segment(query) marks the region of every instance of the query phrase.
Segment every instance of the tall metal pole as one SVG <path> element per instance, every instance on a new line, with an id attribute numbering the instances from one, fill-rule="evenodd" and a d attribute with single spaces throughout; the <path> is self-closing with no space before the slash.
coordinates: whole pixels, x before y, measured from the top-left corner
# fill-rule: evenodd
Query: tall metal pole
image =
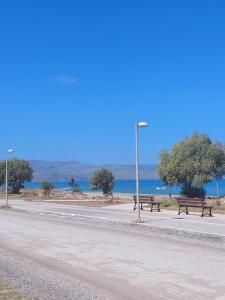
<path id="1" fill-rule="evenodd" d="M 8 206 L 8 149 L 6 152 L 6 168 L 5 177 L 6 175 L 5 180 L 5 186 L 6 192 L 5 190 L 6 194 L 6 206 Z"/>
<path id="2" fill-rule="evenodd" d="M 217 181 L 216 180 L 216 184 L 217 194 L 218 199 L 219 197 L 219 186 Z"/>
<path id="3" fill-rule="evenodd" d="M 140 205 L 139 188 L 139 153 L 138 136 L 138 125 L 136 122 L 135 127 L 135 134 L 136 150 L 136 192 L 137 208 L 137 222 L 141 222 L 140 211 Z"/>

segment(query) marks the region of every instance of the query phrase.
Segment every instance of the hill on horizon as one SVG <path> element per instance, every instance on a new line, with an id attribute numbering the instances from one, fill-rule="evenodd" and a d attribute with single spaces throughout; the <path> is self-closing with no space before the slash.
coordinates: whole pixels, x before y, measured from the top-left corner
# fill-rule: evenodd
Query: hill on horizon
<path id="1" fill-rule="evenodd" d="M 29 160 L 30 163 L 34 171 L 34 176 L 33 181 L 66 181 L 72 177 L 74 177 L 79 180 L 87 180 L 93 173 L 95 171 L 100 168 L 106 168 L 110 169 L 115 176 L 116 179 L 135 179 L 135 165 L 118 165 L 120 164 L 94 165 L 81 163 L 77 161 L 55 161 L 33 160 Z M 155 165 L 140 165 L 140 179 L 158 179 Z"/>

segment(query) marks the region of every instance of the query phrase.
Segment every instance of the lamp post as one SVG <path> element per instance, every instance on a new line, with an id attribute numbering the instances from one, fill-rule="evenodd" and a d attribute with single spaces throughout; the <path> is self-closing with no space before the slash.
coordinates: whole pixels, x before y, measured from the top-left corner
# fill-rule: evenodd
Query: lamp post
<path id="1" fill-rule="evenodd" d="M 139 223 L 141 222 L 140 211 L 140 200 L 139 183 L 139 151 L 138 134 L 138 129 L 141 128 L 145 128 L 149 126 L 147 122 L 140 122 L 135 124 L 135 134 L 136 152 L 136 192 L 137 210 L 137 222 Z"/>
<path id="2" fill-rule="evenodd" d="M 13 151 L 13 149 L 7 149 L 6 152 L 6 168 L 5 177 L 5 181 L 6 197 L 6 206 L 8 206 L 8 157 L 9 153 L 12 153 Z"/>

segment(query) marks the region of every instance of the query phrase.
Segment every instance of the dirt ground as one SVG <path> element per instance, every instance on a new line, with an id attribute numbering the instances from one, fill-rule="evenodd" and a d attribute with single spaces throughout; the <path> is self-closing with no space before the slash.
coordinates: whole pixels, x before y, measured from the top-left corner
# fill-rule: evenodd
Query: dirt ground
<path id="1" fill-rule="evenodd" d="M 79 192 L 73 193 L 70 191 L 61 190 L 57 189 L 53 190 L 48 197 L 44 196 L 40 189 L 24 189 L 18 194 L 9 194 L 8 196 L 9 200 L 16 200 L 39 201 L 64 204 L 72 204 L 88 206 L 104 206 L 128 203 L 128 202 L 132 201 L 132 197 L 120 197 L 116 195 L 108 197 L 103 196 L 101 193 L 89 193 Z M 2 189 L 0 192 L 0 197 L 3 198 L 5 197 L 5 193 Z"/>
<path id="2" fill-rule="evenodd" d="M 118 193 L 114 193 L 112 197 L 107 197 L 103 196 L 101 192 L 77 192 L 73 193 L 67 190 L 54 189 L 48 197 L 44 196 L 40 189 L 24 189 L 18 194 L 9 194 L 9 200 L 11 199 L 15 200 L 18 199 L 30 201 L 42 201 L 54 203 L 65 204 L 88 206 L 104 207 L 105 206 L 116 205 L 128 203 L 133 203 L 133 194 Z M 172 199 L 168 196 L 155 196 L 155 198 L 161 202 L 161 208 L 168 210 L 177 210 L 178 207 L 176 199 Z M 214 207 L 213 211 L 217 213 L 225 213 L 225 199 L 216 199 L 212 198 L 208 200 Z M 4 190 L 0 190 L 0 196 L 2 199 L 6 196 Z"/>

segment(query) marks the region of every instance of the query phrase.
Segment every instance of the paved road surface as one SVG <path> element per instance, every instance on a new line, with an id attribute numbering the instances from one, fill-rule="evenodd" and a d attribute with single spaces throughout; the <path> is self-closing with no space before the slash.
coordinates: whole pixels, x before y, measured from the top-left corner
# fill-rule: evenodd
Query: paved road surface
<path id="1" fill-rule="evenodd" d="M 33 299 L 154 299 L 225 299 L 225 246 L 222 238 L 224 231 L 224 221 L 222 217 L 205 219 L 195 216 L 179 220 L 175 219 L 174 213 L 151 214 L 144 212 L 143 217 L 148 225 L 139 226 L 132 224 L 134 217 L 133 212 L 119 211 L 108 209 L 98 209 L 71 207 L 55 204 L 37 204 L 18 201 L 13 201 L 12 206 L 28 211 L 0 210 L 0 280 L 4 280 L 14 285 Z M 191 239 L 184 238 L 175 230 L 169 233 L 151 230 L 159 222 L 165 229 L 168 223 L 173 227 L 186 227 L 180 231 L 184 234 L 189 226 L 193 226 L 194 230 L 189 232 Z M 203 234 L 200 239 L 196 229 L 197 225 L 204 234 L 210 232 L 208 236 Z M 212 230 L 216 230 L 215 240 L 210 238 L 213 234 Z"/>
<path id="2" fill-rule="evenodd" d="M 187 216 L 185 214 L 177 215 L 177 212 L 173 211 L 172 212 L 166 211 L 160 213 L 156 212 L 150 214 L 148 210 L 141 213 L 144 222 L 143 226 L 155 226 L 166 229 L 170 228 L 182 231 L 186 231 L 219 236 L 225 238 L 225 215 L 215 215 L 212 218 L 208 217 L 201 218 L 199 213 Z M 108 220 L 126 222 L 134 222 L 136 218 L 136 212 L 132 212 L 132 203 L 129 208 L 131 209 L 127 210 L 108 208 L 92 208 L 70 205 L 57 204 L 53 203 L 34 202 L 16 200 L 10 201 L 10 205 L 14 208 L 26 210 L 32 212 L 36 212 L 50 214 L 56 214 L 63 215 L 68 217 L 81 216 L 96 219 Z M 5 203 L 5 200 L 0 200 L 0 205 Z"/>

